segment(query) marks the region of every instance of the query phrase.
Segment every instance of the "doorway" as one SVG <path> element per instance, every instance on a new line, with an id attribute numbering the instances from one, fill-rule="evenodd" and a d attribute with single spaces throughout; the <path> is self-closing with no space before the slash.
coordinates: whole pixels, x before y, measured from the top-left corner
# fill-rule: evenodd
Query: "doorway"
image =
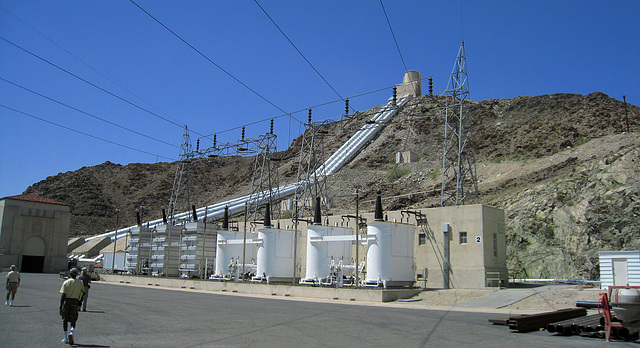
<path id="1" fill-rule="evenodd" d="M 43 273 L 45 257 L 41 256 L 23 255 L 22 258 L 22 263 L 21 272 L 28 273 Z"/>
<path id="2" fill-rule="evenodd" d="M 627 285 L 629 281 L 628 278 L 628 270 L 627 259 L 612 259 L 613 275 L 613 286 L 623 286 Z"/>
<path id="3" fill-rule="evenodd" d="M 44 269 L 46 248 L 44 239 L 34 236 L 27 239 L 24 246 L 22 259 L 21 270 L 22 272 L 31 273 L 43 273 Z"/>

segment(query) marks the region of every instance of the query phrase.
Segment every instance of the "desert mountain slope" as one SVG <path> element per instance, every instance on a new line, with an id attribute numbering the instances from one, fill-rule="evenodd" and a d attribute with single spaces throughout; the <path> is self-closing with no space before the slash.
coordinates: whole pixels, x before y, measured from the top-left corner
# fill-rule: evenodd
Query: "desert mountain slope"
<path id="1" fill-rule="evenodd" d="M 598 278 L 597 251 L 602 250 L 640 249 L 640 107 L 627 105 L 626 118 L 624 103 L 597 92 L 588 95 L 560 94 L 487 100 L 472 103 L 469 110 L 472 117 L 481 203 L 503 208 L 507 213 L 508 255 L 509 267 L 515 277 Z M 329 179 L 328 188 L 334 214 L 354 213 L 353 192 L 358 189 L 362 198 L 360 210 L 371 210 L 375 192 L 381 189 L 386 210 L 439 206 L 444 132 L 443 98 L 425 96 L 411 100 L 372 142 L 343 169 Z M 107 162 L 52 176 L 29 187 L 26 191 L 71 204 L 73 235 L 87 235 L 100 233 L 115 228 L 115 208 L 120 207 L 120 227 L 135 224 L 135 209 L 143 205 L 144 220 L 161 218 L 161 206 L 168 206 L 177 163 L 131 164 L 124 166 Z M 248 194 L 251 189 L 253 158 L 239 157 L 217 157 L 194 160 L 192 168 L 192 198 L 197 207 Z M 378 109 L 377 107 L 348 118 L 325 125 L 324 152 L 325 158 L 342 145 Z M 287 150 L 272 155 L 284 159 L 279 162 L 280 184 L 296 181 L 301 138 L 297 138 Z M 397 151 L 412 151 L 417 158 L 417 162 L 395 165 Z"/>

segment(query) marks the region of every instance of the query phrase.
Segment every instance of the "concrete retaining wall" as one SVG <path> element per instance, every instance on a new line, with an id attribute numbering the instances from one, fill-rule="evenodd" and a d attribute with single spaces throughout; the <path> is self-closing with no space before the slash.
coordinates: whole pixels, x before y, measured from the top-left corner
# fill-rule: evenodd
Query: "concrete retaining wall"
<path id="1" fill-rule="evenodd" d="M 282 285 L 273 285 L 250 283 L 226 282 L 192 279 L 170 278 L 153 277 L 122 275 L 111 275 L 101 274 L 101 280 L 111 283 L 124 284 L 182 289 L 228 292 L 251 295 L 289 296 L 299 298 L 307 298 L 373 302 L 390 302 L 399 299 L 407 299 L 419 294 L 422 290 L 416 289 L 361 289 L 317 287 Z"/>

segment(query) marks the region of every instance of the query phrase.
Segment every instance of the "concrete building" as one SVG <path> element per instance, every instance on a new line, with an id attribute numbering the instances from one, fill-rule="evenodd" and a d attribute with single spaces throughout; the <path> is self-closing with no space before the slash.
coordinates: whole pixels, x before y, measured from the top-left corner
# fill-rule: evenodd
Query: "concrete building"
<path id="1" fill-rule="evenodd" d="M 392 242 L 390 252 L 391 258 L 400 256 L 398 246 L 412 246 L 413 252 L 403 252 L 414 260 L 403 265 L 403 283 L 410 283 L 428 288 L 478 288 L 504 286 L 508 283 L 508 271 L 506 264 L 505 214 L 503 210 L 483 205 L 465 205 L 402 211 L 384 212 L 384 221 L 395 222 L 398 228 L 412 231 L 407 240 L 397 245 Z M 179 266 L 180 275 L 188 277 L 197 276 L 204 262 L 210 269 L 214 262 L 216 241 L 216 228 L 214 223 L 207 224 L 207 233 L 203 236 L 204 223 L 188 223 L 182 232 L 179 252 L 172 248 L 171 256 L 180 254 L 180 266 L 173 261 L 166 265 L 171 269 L 164 269 L 165 265 L 156 264 L 155 272 L 175 276 Z M 131 273 L 148 273 L 148 262 L 155 256 L 155 263 L 168 257 L 159 243 L 155 250 L 150 250 L 151 230 L 144 227 L 132 228 L 128 258 Z M 308 222 L 299 221 L 296 234 L 294 230 L 296 225 L 290 218 L 274 222 L 283 230 L 293 232 L 295 243 L 289 247 L 295 256 L 296 283 L 306 275 Z M 336 243 L 344 243 L 351 251 L 346 259 L 334 260 L 347 265 L 357 265 L 359 270 L 363 264 L 365 272 L 374 266 L 368 264 L 368 249 L 374 236 L 368 233 L 368 228 L 362 225 L 357 248 L 355 238 L 341 237 L 332 242 L 331 248 L 339 247 Z M 352 231 L 350 236 L 354 236 L 355 221 L 353 217 L 335 215 L 322 217 L 322 225 L 346 228 Z M 374 224 L 374 213 L 361 213 L 361 217 L 369 224 Z M 251 224 L 248 232 L 256 233 L 261 227 Z M 242 242 L 242 233 L 238 233 L 234 244 Z M 251 263 L 253 257 L 249 252 L 244 263 Z M 251 236 L 247 238 L 247 245 L 255 242 Z M 368 276 L 364 272 L 359 280 L 364 281 Z M 224 274 L 227 270 L 215 270 L 216 274 Z M 414 277 L 404 277 L 407 269 Z M 206 245 L 203 262 L 202 245 Z M 187 234 L 186 229 L 199 232 Z M 243 260 L 235 260 L 241 265 Z M 382 260 L 383 264 L 390 260 Z M 286 266 L 287 270 L 294 267 Z"/>
<path id="2" fill-rule="evenodd" d="M 73 251 L 85 243 L 85 238 L 83 237 L 75 237 L 69 239 L 67 245 L 67 254 L 71 254 Z"/>
<path id="3" fill-rule="evenodd" d="M 478 288 L 504 286 L 508 283 L 508 270 L 506 264 L 506 256 L 505 217 L 504 210 L 483 205 L 464 205 L 458 206 L 431 208 L 408 211 L 390 211 L 384 213 L 386 221 L 416 226 L 413 243 L 414 251 L 414 265 L 413 270 L 417 286 L 425 286 L 429 288 Z M 304 221 L 298 224 L 296 259 L 296 278 L 304 277 L 307 257 L 306 243 L 307 225 Z M 367 247 L 365 242 L 367 230 L 364 226 L 361 230 L 360 244 L 356 250 L 355 243 L 348 241 L 352 248 L 350 263 L 366 263 Z M 355 218 L 346 219 L 342 216 L 322 217 L 322 225 L 355 228 Z M 287 229 L 294 229 L 294 223 L 290 220 L 280 220 L 279 224 Z M 374 222 L 374 213 L 360 213 L 367 222 Z M 445 261 L 446 253 L 449 260 L 447 268 Z M 448 273 L 448 284 L 444 283 Z"/>
<path id="4" fill-rule="evenodd" d="M 48 273 L 57 273 L 67 268 L 67 247 L 70 225 L 69 205 L 61 202 L 31 194 L 6 197 L 0 200 L 0 269 L 7 269 L 14 263 L 21 272 Z"/>
<path id="5" fill-rule="evenodd" d="M 414 242 L 415 272 L 416 285 L 431 288 L 472 288 L 495 287 L 508 284 L 508 270 L 506 264 L 506 256 L 505 217 L 504 210 L 478 204 L 432 208 L 409 211 L 391 211 L 386 214 L 386 220 L 417 225 Z M 369 222 L 374 220 L 373 213 L 362 214 Z M 448 268 L 446 261 L 448 253 Z"/>
<path id="6" fill-rule="evenodd" d="M 101 252 L 101 250 L 111 244 L 111 238 L 107 237 L 100 238 L 96 238 L 82 244 L 76 248 L 69 253 L 76 256 L 81 256 L 85 258 L 93 258 L 99 256 Z"/>
<path id="7" fill-rule="evenodd" d="M 415 153 L 411 151 L 404 151 L 400 152 L 399 150 L 396 155 L 396 164 L 417 162 L 416 161 L 418 160 L 418 155 Z"/>
<path id="8" fill-rule="evenodd" d="M 505 286 L 508 282 L 508 271 L 506 265 L 506 256 L 505 215 L 502 209 L 481 205 L 465 205 L 425 209 L 423 211 L 427 219 L 424 225 L 420 223 L 415 242 L 416 249 L 415 253 L 416 259 L 417 277 L 426 276 L 428 287 L 439 288 L 479 288 L 491 286 Z M 443 261 L 446 255 L 447 243 L 449 258 L 449 285 L 446 284 L 446 266 Z M 426 268 L 427 272 L 422 271 Z"/>
<path id="9" fill-rule="evenodd" d="M 397 86 L 397 95 L 401 96 L 404 95 L 408 95 L 412 97 L 418 97 L 422 96 L 421 82 L 422 82 L 421 74 L 418 71 L 412 70 L 406 72 L 403 78 L 403 83 Z"/>

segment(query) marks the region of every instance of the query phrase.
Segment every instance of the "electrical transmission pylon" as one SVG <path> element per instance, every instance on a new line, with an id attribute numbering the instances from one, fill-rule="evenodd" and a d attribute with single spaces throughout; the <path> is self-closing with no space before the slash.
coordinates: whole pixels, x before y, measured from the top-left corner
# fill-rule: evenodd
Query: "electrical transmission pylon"
<path id="1" fill-rule="evenodd" d="M 259 215 L 264 213 L 259 209 L 261 199 L 265 197 L 271 208 L 269 219 L 273 218 L 280 215 L 280 207 L 277 203 L 279 200 L 279 185 L 278 166 L 274 163 L 276 159 L 272 158 L 272 154 L 277 151 L 277 137 L 273 132 L 273 120 L 271 120 L 271 125 L 270 132 L 257 137 L 250 142 L 256 152 L 253 170 L 251 199 L 248 209 L 248 215 L 247 219 L 251 220 L 250 217 L 257 221 Z M 261 216 L 265 220 L 266 216 Z"/>
<path id="2" fill-rule="evenodd" d="M 258 207 L 267 202 L 271 204 L 271 217 L 275 216 L 279 216 L 279 206 L 277 202 L 279 199 L 279 185 L 277 167 L 275 164 L 276 159 L 272 158 L 273 153 L 277 151 L 277 137 L 273 132 L 273 121 L 272 119 L 269 133 L 264 134 L 253 138 L 245 138 L 245 126 L 242 127 L 242 135 L 239 140 L 231 142 L 218 144 L 216 135 L 214 135 L 212 146 L 206 148 L 200 149 L 198 140 L 195 152 L 189 145 L 187 152 L 183 152 L 180 159 L 185 158 L 185 162 L 190 163 L 192 159 L 197 158 L 225 156 L 255 156 L 252 175 L 252 184 L 250 198 L 247 205 L 247 219 L 254 221 L 259 219 L 258 215 L 265 214 Z M 176 172 L 176 177 L 175 181 L 182 182 L 180 178 L 187 178 L 183 172 L 180 177 Z M 187 169 L 190 167 L 186 166 L 183 168 Z"/>
<path id="3" fill-rule="evenodd" d="M 173 221 L 173 217 L 176 212 L 189 211 L 191 204 L 191 177 L 192 155 L 192 148 L 189 134 L 187 126 L 185 124 L 179 160 L 174 178 L 172 192 L 169 204 L 171 224 Z"/>
<path id="4" fill-rule="evenodd" d="M 462 41 L 446 92 L 446 111 L 443 164 L 443 178 L 441 196 L 441 206 L 451 205 L 464 205 L 468 200 L 476 201 L 478 197 L 478 189 L 476 172 L 475 155 L 471 118 L 469 111 L 470 97 L 464 43 Z"/>
<path id="5" fill-rule="evenodd" d="M 313 216 L 314 212 L 313 207 L 316 197 L 320 197 L 324 201 L 322 205 L 326 210 L 328 206 L 327 198 L 327 192 L 326 177 L 320 177 L 317 173 L 322 172 L 320 168 L 324 163 L 324 139 L 327 134 L 326 127 L 329 121 L 311 122 L 311 109 L 309 109 L 308 121 L 305 125 L 307 130 L 303 133 L 300 153 L 298 173 L 297 178 L 298 186 L 295 193 L 294 204 L 298 204 L 294 212 L 295 218 L 301 218 L 307 216 Z"/>

